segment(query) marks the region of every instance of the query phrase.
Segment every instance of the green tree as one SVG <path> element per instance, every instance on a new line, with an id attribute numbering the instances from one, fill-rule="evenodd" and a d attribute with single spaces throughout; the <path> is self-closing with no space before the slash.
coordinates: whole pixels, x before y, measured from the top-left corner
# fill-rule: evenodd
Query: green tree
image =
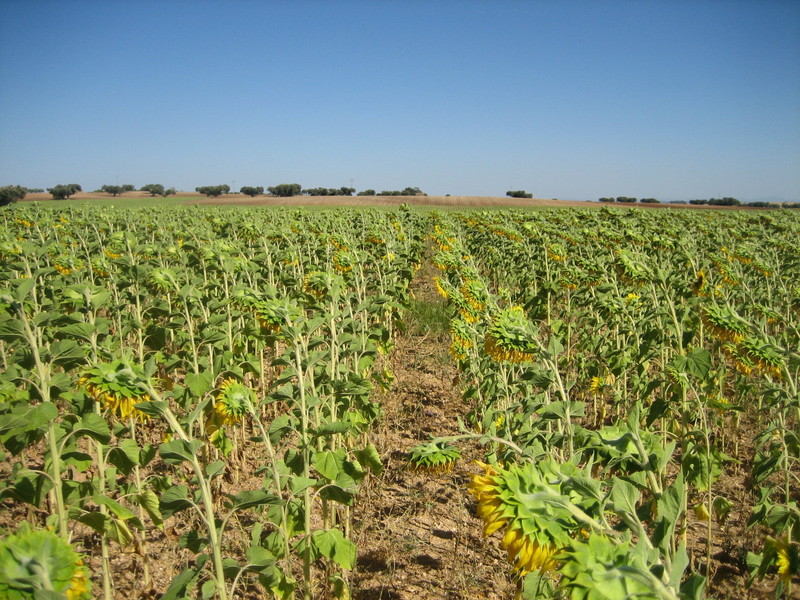
<path id="1" fill-rule="evenodd" d="M 139 190 L 149 192 L 153 196 L 164 196 L 166 195 L 163 184 L 148 184 L 141 187 Z"/>
<path id="2" fill-rule="evenodd" d="M 124 191 L 122 186 L 116 185 L 103 185 L 100 190 L 105 193 L 110 194 L 115 197 L 120 194 Z"/>
<path id="3" fill-rule="evenodd" d="M 517 190 L 515 191 L 507 191 L 506 196 L 517 198 L 531 198 L 533 197 L 532 193 L 528 193 L 523 190 Z"/>
<path id="4" fill-rule="evenodd" d="M 615 202 L 615 199 L 612 197 L 601 197 L 600 199 L 599 197 L 599 202 L 604 203 L 611 203 Z"/>
<path id="5" fill-rule="evenodd" d="M 636 203 L 637 199 L 634 197 L 629 197 L 621 196 L 616 198 L 616 202 L 619 203 Z"/>
<path id="6" fill-rule="evenodd" d="M 59 184 L 52 188 L 47 188 L 47 190 L 53 197 L 53 199 L 60 200 L 67 199 L 79 191 L 82 191 L 82 187 L 78 184 L 70 183 L 72 184 Z"/>
<path id="7" fill-rule="evenodd" d="M 0 187 L 0 206 L 1 206 L 13 203 L 24 198 L 27 192 L 25 187 L 13 185 Z"/>
<path id="8" fill-rule="evenodd" d="M 375 196 L 376 194 L 375 190 L 373 189 L 368 189 L 357 193 L 357 196 Z"/>
<path id="9" fill-rule="evenodd" d="M 209 197 L 217 197 L 230 190 L 229 186 L 222 184 L 224 185 L 210 186 L 206 186 L 196 187 L 195 190 L 199 193 L 203 194 Z"/>
<path id="10" fill-rule="evenodd" d="M 263 186 L 254 187 L 248 186 L 244 186 L 240 188 L 240 193 L 247 195 L 251 197 L 254 197 L 258 195 L 263 194 L 264 190 Z"/>
<path id="11" fill-rule="evenodd" d="M 270 193 L 275 196 L 284 197 L 289 197 L 301 194 L 302 186 L 299 184 L 293 183 L 291 184 L 280 184 L 276 186 L 272 186 L 267 188 Z"/>
<path id="12" fill-rule="evenodd" d="M 640 203 L 657 204 L 661 202 L 655 198 L 643 198 L 639 200 Z"/>
<path id="13" fill-rule="evenodd" d="M 134 191 L 135 190 L 135 186 L 131 184 L 125 184 L 121 186 L 122 190 L 123 193 L 128 192 Z"/>

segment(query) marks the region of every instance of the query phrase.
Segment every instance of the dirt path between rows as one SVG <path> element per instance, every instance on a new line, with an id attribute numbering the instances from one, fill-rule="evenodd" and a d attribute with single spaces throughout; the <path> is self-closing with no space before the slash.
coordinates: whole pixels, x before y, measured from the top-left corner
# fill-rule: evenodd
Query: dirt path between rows
<path id="1" fill-rule="evenodd" d="M 468 471 L 477 469 L 470 462 L 481 455 L 478 446 L 463 446 L 464 456 L 449 474 L 435 475 L 418 472 L 409 467 L 406 454 L 414 446 L 435 436 L 458 434 L 457 417 L 462 417 L 470 410 L 456 389 L 457 370 L 447 353 L 448 340 L 429 333 L 411 331 L 398 337 L 392 358 L 392 368 L 396 377 L 394 388 L 383 397 L 384 417 L 372 435 L 384 462 L 384 473 L 360 490 L 355 511 L 358 558 L 353 584 L 353 598 L 357 600 L 511 599 L 515 589 L 504 554 L 495 543 L 483 537 L 481 521 L 475 513 L 475 501 L 467 494 Z M 426 302 L 441 302 L 433 287 L 429 266 L 419 272 L 413 286 L 416 300 Z"/>

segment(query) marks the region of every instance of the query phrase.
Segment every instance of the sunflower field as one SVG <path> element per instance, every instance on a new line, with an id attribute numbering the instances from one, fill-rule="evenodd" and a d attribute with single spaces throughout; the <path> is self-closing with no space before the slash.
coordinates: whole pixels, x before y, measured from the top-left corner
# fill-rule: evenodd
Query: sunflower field
<path id="1" fill-rule="evenodd" d="M 400 209 L 293 210 L 289 209 L 52 207 L 23 202 L 0 212 L 0 507 L 0 598 L 115 598 L 122 578 L 120 552 L 130 557 L 141 598 L 351 598 L 358 554 L 353 507 L 363 484 L 383 471 L 385 458 L 373 442 L 382 414 L 380 398 L 393 392 L 391 357 L 424 263 L 436 266 L 432 285 L 446 301 L 450 358 L 458 367 L 460 392 L 472 410 L 454 425 L 460 433 L 402 448 L 410 468 L 445 479 L 470 445 L 481 453 L 461 491 L 474 500 L 474 521 L 507 556 L 507 574 L 521 598 L 618 599 L 704 599 L 720 563 L 713 549 L 730 519 L 746 510 L 748 536 L 736 547 L 752 582 L 767 583 L 776 597 L 793 597 L 800 586 L 800 220 L 786 211 L 590 210 L 429 212 Z M 172 543 L 183 564 L 161 588 L 151 582 L 160 562 L 149 549 L 156 538 Z M 728 479 L 747 482 L 734 496 Z"/>

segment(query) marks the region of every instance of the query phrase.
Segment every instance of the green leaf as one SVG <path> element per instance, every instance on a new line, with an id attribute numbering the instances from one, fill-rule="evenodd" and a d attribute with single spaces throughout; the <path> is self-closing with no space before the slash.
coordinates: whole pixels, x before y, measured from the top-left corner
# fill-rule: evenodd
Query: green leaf
<path id="1" fill-rule="evenodd" d="M 289 478 L 289 485 L 291 490 L 293 494 L 298 495 L 308 488 L 319 484 L 319 480 L 315 479 L 307 478 L 299 476 Z"/>
<path id="2" fill-rule="evenodd" d="M 247 490 L 235 495 L 229 497 L 232 503 L 231 510 L 239 510 L 256 506 L 271 505 L 279 505 L 281 501 L 278 497 L 264 490 Z"/>
<path id="3" fill-rule="evenodd" d="M 198 453 L 203 444 L 201 440 L 193 440 L 189 441 L 183 440 L 173 440 L 159 445 L 159 453 L 164 461 L 169 464 L 178 465 L 184 462 L 191 462 Z"/>
<path id="4" fill-rule="evenodd" d="M 185 379 L 186 386 L 196 398 L 200 398 L 213 388 L 213 374 L 209 371 L 205 371 L 199 374 L 191 373 L 187 373 Z"/>
<path id="5" fill-rule="evenodd" d="M 201 595 L 204 600 L 215 596 L 217 588 L 216 580 L 212 579 L 209 579 L 202 584 L 201 589 Z"/>
<path id="6" fill-rule="evenodd" d="M 375 474 L 379 475 L 382 473 L 383 467 L 379 454 L 374 444 L 371 443 L 363 449 L 354 451 L 355 456 L 362 466 L 362 467 L 371 469 Z"/>
<path id="7" fill-rule="evenodd" d="M 108 444 L 111 438 L 111 433 L 107 422 L 97 413 L 91 412 L 83 416 L 81 420 L 76 426 L 73 433 L 78 436 L 87 436 L 103 444 Z"/>
<path id="8" fill-rule="evenodd" d="M 162 417 L 166 412 L 168 405 L 165 401 L 148 401 L 135 404 L 135 408 L 139 410 L 147 416 L 158 419 Z"/>
<path id="9" fill-rule="evenodd" d="M 135 514 L 129 509 L 113 499 L 99 494 L 97 494 L 92 498 L 96 504 L 106 506 L 115 516 L 123 520 L 131 520 L 136 518 Z"/>
<path id="10" fill-rule="evenodd" d="M 50 363 L 61 366 L 68 370 L 84 362 L 84 352 L 82 347 L 74 340 L 59 340 L 52 343 L 49 348 L 50 355 Z"/>
<path id="11" fill-rule="evenodd" d="M 610 498 L 613 506 L 613 510 L 618 513 L 626 513 L 629 515 L 636 515 L 636 503 L 640 496 L 639 490 L 632 484 L 622 479 L 615 477 L 613 480 Z"/>
<path id="12" fill-rule="evenodd" d="M 351 423 L 340 421 L 328 422 L 322 424 L 311 432 L 313 435 L 320 436 L 332 435 L 346 433 L 351 427 Z"/>
<path id="13" fill-rule="evenodd" d="M 313 546 L 320 554 L 334 561 L 342 568 L 346 570 L 350 570 L 355 566 L 356 552 L 356 547 L 354 543 L 343 536 L 342 532 L 337 529 L 332 529 L 328 530 L 318 530 L 312 533 Z"/>
<path id="14" fill-rule="evenodd" d="M 134 501 L 145 510 L 155 526 L 161 528 L 163 524 L 163 521 L 159 505 L 159 499 L 155 492 L 149 489 L 147 489 L 133 496 Z"/>
<path id="15" fill-rule="evenodd" d="M 124 520 L 113 518 L 109 518 L 106 523 L 106 534 L 108 538 L 124 547 L 132 543 L 134 537 L 127 524 Z"/>
<path id="16" fill-rule="evenodd" d="M 168 518 L 174 514 L 192 506 L 191 502 L 188 498 L 188 487 L 184 485 L 176 485 L 166 490 L 161 496 L 159 500 L 159 507 L 164 519 Z"/>
<path id="17" fill-rule="evenodd" d="M 139 448 L 133 440 L 129 438 L 125 438 L 119 442 L 118 446 L 110 450 L 108 454 L 108 462 L 118 468 L 122 473 L 126 475 L 132 472 L 134 467 L 139 463 Z"/>
<path id="18" fill-rule="evenodd" d="M 220 460 L 219 461 L 215 461 L 208 464 L 205 469 L 208 477 L 210 479 L 221 474 L 225 468 L 225 462 Z"/>
<path id="19" fill-rule="evenodd" d="M 187 549 L 196 554 L 200 553 L 210 542 L 209 538 L 200 536 L 200 534 L 195 530 L 190 530 L 180 536 L 178 540 L 178 545 L 182 548 Z"/>
<path id="20" fill-rule="evenodd" d="M 166 592 L 161 596 L 159 600 L 183 600 L 189 597 L 189 591 L 194 588 L 205 565 L 208 559 L 208 555 L 202 554 L 197 557 L 195 567 L 185 569 L 177 576 L 173 580 Z"/>

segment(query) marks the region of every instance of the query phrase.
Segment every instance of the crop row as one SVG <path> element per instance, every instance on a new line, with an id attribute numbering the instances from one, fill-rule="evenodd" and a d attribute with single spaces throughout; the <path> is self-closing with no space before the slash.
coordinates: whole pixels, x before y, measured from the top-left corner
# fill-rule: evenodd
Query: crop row
<path id="1" fill-rule="evenodd" d="M 737 541 L 751 580 L 773 578 L 777 595 L 789 596 L 800 570 L 800 408 L 799 381 L 800 227 L 791 215 L 695 214 L 647 214 L 603 209 L 596 211 L 469 213 L 444 216 L 434 223 L 436 286 L 451 308 L 451 353 L 461 372 L 465 397 L 474 406 L 460 435 L 436 439 L 413 450 L 417 465 L 443 471 L 459 456 L 458 441 L 474 437 L 486 445 L 487 457 L 469 487 L 488 536 L 499 530 L 523 598 L 701 598 L 716 569 L 713 545 L 731 515 L 744 512 L 751 535 Z M 722 478 L 744 473 L 748 503 L 729 495 Z"/>
<path id="2" fill-rule="evenodd" d="M 143 594 L 151 588 L 148 543 L 173 522 L 190 524 L 177 540 L 185 566 L 161 597 L 240 598 L 246 594 L 315 598 L 328 589 L 345 598 L 357 550 L 350 538 L 350 507 L 364 477 L 383 467 L 368 430 L 381 411 L 370 395 L 375 385 L 389 385 L 392 375 L 385 362 L 422 248 L 420 220 L 409 212 L 298 212 L 41 210 L 31 205 L 0 214 L 0 356 L 0 436 L 8 464 L 0 491 L 4 508 L 28 522 L 0 542 L 0 596 L 12 598 L 90 598 L 93 578 L 100 597 L 118 597 L 112 558 L 124 547 L 136 552 Z M 243 450 L 260 458 L 254 469 L 242 470 Z M 99 555 L 99 573 L 90 573 L 83 555 Z"/>

